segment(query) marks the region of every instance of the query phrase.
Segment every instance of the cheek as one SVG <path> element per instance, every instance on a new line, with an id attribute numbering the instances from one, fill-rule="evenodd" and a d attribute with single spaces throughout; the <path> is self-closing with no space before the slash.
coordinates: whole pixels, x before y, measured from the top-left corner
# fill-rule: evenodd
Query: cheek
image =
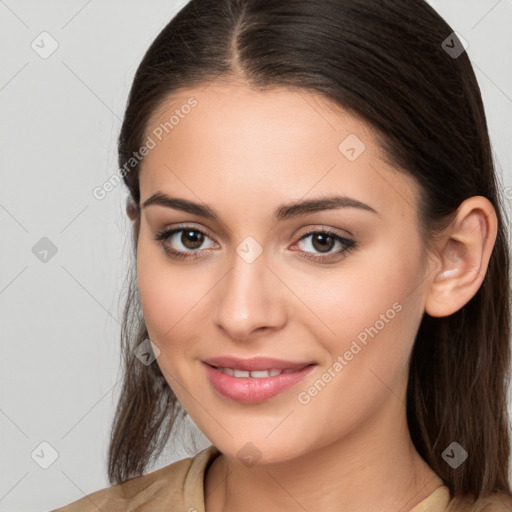
<path id="1" fill-rule="evenodd" d="M 194 266 L 187 267 L 185 263 L 180 269 L 165 254 L 161 247 L 144 239 L 139 242 L 137 257 L 137 277 L 140 300 L 144 317 L 150 338 L 162 351 L 162 356 L 177 347 L 186 352 L 189 344 L 182 342 L 194 337 L 196 331 L 200 330 L 201 326 L 197 319 L 198 314 L 210 288 L 207 272 Z M 172 343 L 178 339 L 180 343 Z"/>
<path id="2" fill-rule="evenodd" d="M 407 255 L 387 244 L 350 264 L 338 273 L 333 273 L 320 289 L 316 280 L 302 283 L 301 289 L 308 290 L 308 296 L 303 299 L 316 312 L 323 322 L 315 322 L 318 343 L 322 345 L 324 355 L 321 372 L 301 387 L 298 402 L 304 404 L 303 414 L 315 410 L 315 416 L 328 418 L 340 431 L 349 430 L 364 416 L 372 413 L 389 397 L 393 395 L 400 397 L 407 374 L 409 357 L 422 313 L 420 289 L 417 285 L 421 271 L 419 250 L 412 246 Z M 335 333 L 328 331 L 325 324 Z"/>
<path id="3" fill-rule="evenodd" d="M 346 372 L 354 375 L 358 379 L 371 377 L 368 371 L 361 373 L 360 368 L 372 368 L 394 380 L 394 374 L 405 369 L 422 313 L 421 292 L 421 258 L 420 245 L 407 244 L 407 253 L 400 248 L 405 246 L 397 240 L 395 244 L 385 240 L 372 246 L 372 251 L 365 251 L 347 260 L 340 268 L 320 278 L 320 273 L 303 275 L 298 289 L 302 290 L 301 299 L 316 316 L 311 315 L 306 309 L 300 317 L 307 322 L 309 330 L 313 327 L 327 354 L 323 363 L 330 365 L 339 356 L 345 356 L 349 366 L 358 368 Z"/>
<path id="4" fill-rule="evenodd" d="M 307 275 L 303 274 L 304 281 L 299 288 L 307 293 L 306 300 L 320 309 L 334 331 L 345 331 L 351 327 L 360 327 L 362 323 L 374 322 L 397 301 L 411 300 L 421 281 L 420 255 L 418 247 L 408 247 L 406 252 L 389 243 L 381 242 L 372 246 L 372 250 L 365 251 L 348 258 L 339 268 L 323 276 L 319 273 Z"/>

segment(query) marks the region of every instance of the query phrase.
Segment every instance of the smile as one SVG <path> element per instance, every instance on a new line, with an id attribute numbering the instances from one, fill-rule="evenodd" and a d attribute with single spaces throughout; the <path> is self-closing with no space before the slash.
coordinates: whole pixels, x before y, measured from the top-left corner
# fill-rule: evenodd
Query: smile
<path id="1" fill-rule="evenodd" d="M 297 368 L 289 369 L 282 369 L 256 370 L 252 371 L 242 370 L 224 367 L 214 367 L 219 371 L 227 375 L 232 376 L 239 378 L 264 378 L 273 377 L 277 376 L 281 374 L 294 373 L 308 365 Z"/>
<path id="2" fill-rule="evenodd" d="M 213 366 L 203 361 L 202 365 L 206 372 L 207 378 L 213 390 L 221 396 L 230 400 L 246 404 L 254 404 L 263 402 L 272 398 L 299 383 L 316 368 L 317 364 L 308 364 L 291 368 L 278 369 L 274 368 L 251 370 L 218 366 Z"/>

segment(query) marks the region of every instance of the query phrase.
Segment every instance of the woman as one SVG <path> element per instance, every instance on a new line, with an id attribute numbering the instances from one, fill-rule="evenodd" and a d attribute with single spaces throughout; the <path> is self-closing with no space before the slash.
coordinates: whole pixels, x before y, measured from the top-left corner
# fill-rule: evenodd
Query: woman
<path id="1" fill-rule="evenodd" d="M 121 510 L 245 511 L 340 510 L 349 511 L 512 510 L 512 498 L 508 481 L 509 443 L 506 389 L 509 368 L 510 286 L 506 232 L 480 91 L 463 43 L 424 0 L 191 0 L 161 32 L 147 52 L 134 78 L 119 139 L 119 165 L 129 192 L 127 212 L 133 222 L 134 268 L 122 334 L 125 357 L 124 385 L 112 431 L 109 458 L 110 487 L 80 499 L 58 511 Z M 198 454 L 143 476 L 145 468 L 159 453 L 185 412 L 213 444 Z"/>

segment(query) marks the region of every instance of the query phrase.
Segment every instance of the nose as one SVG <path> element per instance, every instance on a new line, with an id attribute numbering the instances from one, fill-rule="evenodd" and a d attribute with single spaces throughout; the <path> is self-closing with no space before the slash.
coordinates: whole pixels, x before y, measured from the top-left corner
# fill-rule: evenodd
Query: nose
<path id="1" fill-rule="evenodd" d="M 233 264 L 230 270 L 216 287 L 217 293 L 214 303 L 216 308 L 215 315 L 216 324 L 220 330 L 234 340 L 241 341 L 248 341 L 262 334 L 281 329 L 286 322 L 285 288 L 273 270 L 268 267 L 265 253 L 261 254 L 256 260 L 249 263 L 242 258 L 238 253 L 234 253 L 232 260 Z"/>

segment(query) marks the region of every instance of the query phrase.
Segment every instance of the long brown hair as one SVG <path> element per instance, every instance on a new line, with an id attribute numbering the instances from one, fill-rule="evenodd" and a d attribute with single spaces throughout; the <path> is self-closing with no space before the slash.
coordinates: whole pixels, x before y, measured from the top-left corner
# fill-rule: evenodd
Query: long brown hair
<path id="1" fill-rule="evenodd" d="M 424 314 L 411 355 L 407 399 L 407 419 L 413 443 L 421 456 L 449 487 L 452 497 L 485 495 L 498 490 L 511 494 L 508 480 L 509 458 L 509 422 L 507 404 L 510 356 L 510 278 L 505 212 L 499 194 L 481 93 L 467 53 L 449 25 L 423 0 L 192 0 L 169 22 L 153 42 L 139 65 L 131 89 L 118 142 L 119 164 L 122 169 L 144 142 L 149 118 L 172 92 L 213 81 L 242 79 L 255 88 L 285 87 L 314 92 L 333 101 L 371 125 L 390 163 L 415 178 L 421 187 L 420 215 L 422 231 L 426 241 L 449 220 L 462 201 L 474 195 L 486 196 L 496 209 L 498 232 L 485 279 L 476 294 L 463 308 L 448 317 L 436 318 Z M 148 464 L 158 456 L 171 435 L 177 419 L 185 414 L 155 362 L 146 366 L 137 359 L 133 350 L 148 336 L 137 293 L 136 276 L 132 266 L 129 276 L 122 332 L 124 381 L 112 428 L 107 470 L 112 484 L 142 475 Z M 122 176 L 129 190 L 128 207 L 134 216 L 133 247 L 138 241 L 140 196 L 137 164 Z M 453 470 L 442 458 L 443 451 L 456 440 L 470 455 L 462 465 Z"/>

